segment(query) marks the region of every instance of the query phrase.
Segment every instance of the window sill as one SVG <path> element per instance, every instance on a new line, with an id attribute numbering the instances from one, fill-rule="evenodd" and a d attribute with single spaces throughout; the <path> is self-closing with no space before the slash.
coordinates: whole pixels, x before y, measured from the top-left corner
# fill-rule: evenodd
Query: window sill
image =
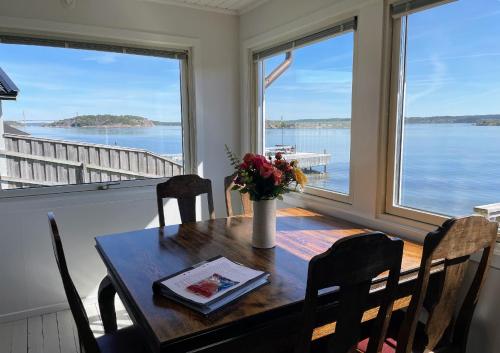
<path id="1" fill-rule="evenodd" d="M 34 197 L 67 194 L 108 191 L 113 190 L 122 189 L 139 188 L 153 186 L 168 179 L 166 178 L 160 178 L 156 179 L 145 179 L 135 180 L 113 181 L 96 183 L 54 186 L 12 189 L 0 190 L 0 201 L 30 197 Z"/>
<path id="2" fill-rule="evenodd" d="M 426 223 L 390 214 L 381 214 L 376 217 L 371 217 L 362 214 L 354 209 L 352 205 L 308 194 L 294 193 L 286 194 L 283 201 L 288 205 L 306 208 L 319 212 L 323 214 L 344 219 L 351 222 L 360 224 L 369 228 L 380 230 L 415 242 L 422 243 L 425 236 L 428 232 L 436 229 L 436 226 Z M 500 271 L 500 242 L 497 242 L 491 262 L 490 267 Z M 476 254 L 471 257 L 471 261 L 476 262 L 480 262 L 480 256 Z"/>
<path id="3" fill-rule="evenodd" d="M 436 226 L 421 222 L 387 214 L 373 215 L 363 213 L 355 209 L 352 204 L 345 203 L 303 193 L 292 193 L 285 195 L 284 202 L 295 207 L 301 207 L 311 209 L 326 215 L 336 217 L 374 229 L 379 230 L 417 242 L 421 243 L 428 232 L 435 229 Z"/>
<path id="4" fill-rule="evenodd" d="M 308 187 L 306 186 L 304 191 L 302 194 L 308 195 L 314 197 L 318 197 L 329 200 L 346 204 L 352 204 L 352 195 L 342 193 L 319 188 L 315 187 Z"/>

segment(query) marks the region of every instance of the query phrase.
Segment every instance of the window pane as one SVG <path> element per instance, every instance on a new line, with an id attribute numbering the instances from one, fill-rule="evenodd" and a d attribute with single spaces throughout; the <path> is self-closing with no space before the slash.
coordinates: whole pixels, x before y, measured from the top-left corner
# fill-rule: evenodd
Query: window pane
<path id="1" fill-rule="evenodd" d="M 407 17 L 406 86 L 404 109 L 403 138 L 400 168 L 400 191 L 397 201 L 400 205 L 447 215 L 459 215 L 470 214 L 475 206 L 500 202 L 500 165 L 497 161 L 500 154 L 500 41 L 500 2 L 493 0 L 462 0 L 413 14 Z"/>
<path id="2" fill-rule="evenodd" d="M 292 54 L 292 62 L 286 71 L 267 87 L 264 92 L 265 144 L 266 152 L 270 154 L 277 150 L 286 151 L 285 159 L 298 159 L 300 165 L 308 175 L 309 186 L 349 194 L 350 149 L 351 129 L 350 131 L 353 69 L 353 32 L 341 35 L 294 50 Z M 285 54 L 263 60 L 264 72 L 267 78 L 285 59 Z"/>
<path id="3" fill-rule="evenodd" d="M 180 70 L 180 60 L 148 56 L 30 45 L 0 44 L 0 65 L 20 90 L 16 101 L 3 101 L 4 134 L 0 138 L 5 146 L 5 155 L 0 155 L 1 189 L 15 188 L 127 180 L 169 176 L 182 173 L 182 144 Z"/>

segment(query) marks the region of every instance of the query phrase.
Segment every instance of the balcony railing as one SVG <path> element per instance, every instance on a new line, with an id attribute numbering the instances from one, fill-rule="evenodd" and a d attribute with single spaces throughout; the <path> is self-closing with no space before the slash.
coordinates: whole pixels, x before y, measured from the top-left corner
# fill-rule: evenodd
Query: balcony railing
<path id="1" fill-rule="evenodd" d="M 125 180 L 166 177 L 182 174 L 183 170 L 182 164 L 170 158 L 145 150 L 132 148 L 48 139 L 22 135 L 4 134 L 5 146 L 5 151 L 0 151 L 6 160 L 6 173 L 2 173 L 1 180 L 5 188 L 15 188 L 40 185 L 49 186 Z"/>
<path id="2" fill-rule="evenodd" d="M 491 204 L 479 206 L 474 207 L 474 212 L 487 218 L 492 221 L 500 222 L 500 203 L 493 203 L 495 204 Z M 499 236 L 498 240 L 500 243 L 500 227 L 499 230 Z"/>

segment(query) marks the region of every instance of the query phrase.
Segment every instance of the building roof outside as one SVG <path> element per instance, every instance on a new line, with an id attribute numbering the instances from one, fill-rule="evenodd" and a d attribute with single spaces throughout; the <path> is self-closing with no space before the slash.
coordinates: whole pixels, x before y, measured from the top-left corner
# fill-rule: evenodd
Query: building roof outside
<path id="1" fill-rule="evenodd" d="M 0 100 L 15 100 L 19 91 L 17 87 L 2 69 L 0 67 Z"/>
<path id="2" fill-rule="evenodd" d="M 10 134 L 27 136 L 30 135 L 30 134 L 17 128 L 13 127 L 10 125 L 4 122 L 3 124 L 4 130 L 4 134 Z"/>

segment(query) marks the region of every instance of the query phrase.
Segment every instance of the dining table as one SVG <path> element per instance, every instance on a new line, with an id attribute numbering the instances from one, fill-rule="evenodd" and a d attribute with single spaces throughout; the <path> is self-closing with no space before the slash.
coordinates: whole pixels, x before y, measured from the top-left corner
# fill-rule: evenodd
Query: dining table
<path id="1" fill-rule="evenodd" d="M 259 249 L 252 247 L 252 216 L 237 216 L 133 231 L 95 237 L 96 248 L 106 267 L 110 278 L 134 325 L 141 330 L 152 352 L 278 352 L 293 347 L 294 337 L 300 327 L 301 310 L 305 295 L 309 259 L 329 249 L 339 238 L 370 232 L 374 230 L 346 221 L 301 208 L 286 208 L 277 210 L 276 247 L 269 249 Z M 270 273 L 269 283 L 246 295 L 209 315 L 202 315 L 183 305 L 153 292 L 152 284 L 159 279 L 181 271 L 193 265 L 218 256 L 222 256 L 249 267 Z M 417 277 L 422 253 L 422 245 L 405 240 L 397 297 L 393 310 L 400 310 L 408 306 Z M 318 326 L 313 335 L 313 339 L 321 339 L 334 332 L 337 307 L 336 289 L 321 293 L 321 302 L 325 304 L 318 314 Z M 363 320 L 368 321 L 376 316 L 377 307 L 383 299 L 386 277 L 384 273 L 374 279 Z M 440 271 L 440 263 L 436 263 L 431 276 Z"/>

